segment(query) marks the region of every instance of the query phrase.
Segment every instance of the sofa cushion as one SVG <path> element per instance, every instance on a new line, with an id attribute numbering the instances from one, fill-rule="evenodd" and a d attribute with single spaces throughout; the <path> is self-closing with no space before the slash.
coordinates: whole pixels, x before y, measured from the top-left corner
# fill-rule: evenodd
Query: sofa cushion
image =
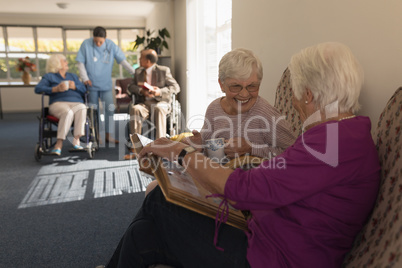
<path id="1" fill-rule="evenodd" d="M 379 155 L 381 167 L 381 182 L 378 197 L 373 211 L 367 223 L 356 239 L 353 248 L 345 258 L 344 267 L 402 267 L 402 168 L 401 149 L 402 145 L 401 138 L 402 112 L 402 88 L 401 86 L 390 99 L 380 117 L 375 134 L 376 144 Z"/>
<path id="2" fill-rule="evenodd" d="M 279 110 L 281 114 L 285 115 L 286 119 L 290 124 L 292 130 L 296 137 L 301 134 L 302 124 L 298 113 L 292 104 L 292 98 L 293 94 L 292 92 L 290 76 L 290 72 L 288 68 L 286 68 L 282 75 L 277 87 L 274 107 L 275 107 Z"/>

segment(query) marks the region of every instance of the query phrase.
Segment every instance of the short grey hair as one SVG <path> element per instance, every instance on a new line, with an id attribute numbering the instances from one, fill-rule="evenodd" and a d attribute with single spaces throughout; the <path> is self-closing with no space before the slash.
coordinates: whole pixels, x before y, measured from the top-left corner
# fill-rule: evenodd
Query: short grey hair
<path id="1" fill-rule="evenodd" d="M 61 62 L 60 62 L 62 59 L 66 59 L 64 55 L 62 54 L 54 54 L 50 56 L 51 57 L 47 60 L 46 67 L 46 72 L 49 73 L 57 73 L 62 67 Z"/>
<path id="2" fill-rule="evenodd" d="M 233 78 L 241 80 L 245 80 L 249 78 L 255 70 L 257 73 L 257 78 L 261 81 L 263 77 L 263 69 L 261 61 L 257 57 L 252 51 L 243 48 L 239 48 L 231 51 L 225 54 L 222 58 L 219 64 L 219 81 L 224 82 L 226 78 Z"/>
<path id="3" fill-rule="evenodd" d="M 351 112 L 354 113 L 361 109 L 358 100 L 364 79 L 364 73 L 360 64 L 351 51 L 350 48 L 343 44 L 334 42 L 327 42 L 318 44 L 304 49 L 292 56 L 289 67 L 294 95 L 296 99 L 301 100 L 303 92 L 307 89 L 310 89 L 314 97 L 315 104 L 317 109 L 323 109 L 328 105 L 332 104 L 338 101 L 339 113 Z"/>
<path id="4" fill-rule="evenodd" d="M 149 60 L 153 64 L 157 62 L 158 60 L 158 56 L 155 50 L 151 49 L 145 49 L 143 50 L 142 51 L 142 52 L 145 58 Z"/>

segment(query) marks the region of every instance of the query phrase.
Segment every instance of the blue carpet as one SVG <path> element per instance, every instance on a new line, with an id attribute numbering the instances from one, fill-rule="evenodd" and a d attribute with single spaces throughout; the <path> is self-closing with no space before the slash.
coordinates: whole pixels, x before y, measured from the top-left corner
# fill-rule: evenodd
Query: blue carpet
<path id="1" fill-rule="evenodd" d="M 89 159 L 86 153 L 68 153 L 69 142 L 65 141 L 61 157 L 45 156 L 40 163 L 34 160 L 35 145 L 38 139 L 38 122 L 36 113 L 24 113 L 22 114 L 5 114 L 4 119 L 0 120 L 0 240 L 0 267 L 93 267 L 107 262 L 124 231 L 135 215 L 143 200 L 145 186 L 152 180 L 138 171 L 136 161 L 126 161 L 122 160 L 126 151 L 123 135 L 121 145 L 110 145 L 103 143 L 93 159 Z"/>

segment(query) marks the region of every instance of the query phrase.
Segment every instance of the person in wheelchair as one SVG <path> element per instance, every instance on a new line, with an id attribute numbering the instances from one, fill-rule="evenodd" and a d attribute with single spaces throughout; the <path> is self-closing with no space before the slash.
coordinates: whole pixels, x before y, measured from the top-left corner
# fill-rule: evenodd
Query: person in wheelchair
<path id="1" fill-rule="evenodd" d="M 134 82 L 128 86 L 128 91 L 135 96 L 135 103 L 132 104 L 129 109 L 130 117 L 130 133 L 133 134 L 135 133 L 142 134 L 142 122 L 150 117 L 153 124 L 155 124 L 156 130 L 156 138 L 165 137 L 167 131 L 166 122 L 166 118 L 170 110 L 170 105 L 172 101 L 172 94 L 176 94 L 180 92 L 180 87 L 172 75 L 169 67 L 157 65 L 158 57 L 154 49 L 146 49 L 141 51 L 140 62 L 140 67 L 136 69 L 133 81 Z M 126 161 L 127 160 L 131 159 L 133 155 L 130 154 L 125 156 Z M 147 88 L 147 84 L 150 86 Z"/>
<path id="2" fill-rule="evenodd" d="M 49 114 L 59 119 L 57 133 L 57 141 L 51 153 L 55 155 L 61 155 L 62 146 L 68 132 L 74 120 L 74 138 L 72 143 L 75 150 L 82 150 L 83 148 L 80 144 L 80 137 L 86 134 L 84 127 L 86 119 L 87 109 L 84 103 L 84 96 L 86 91 L 86 87 L 79 79 L 77 75 L 68 72 L 68 63 L 64 55 L 60 54 L 53 54 L 48 60 L 46 66 L 46 73 L 42 78 L 35 88 L 35 93 L 40 94 L 44 93 L 49 95 Z"/>

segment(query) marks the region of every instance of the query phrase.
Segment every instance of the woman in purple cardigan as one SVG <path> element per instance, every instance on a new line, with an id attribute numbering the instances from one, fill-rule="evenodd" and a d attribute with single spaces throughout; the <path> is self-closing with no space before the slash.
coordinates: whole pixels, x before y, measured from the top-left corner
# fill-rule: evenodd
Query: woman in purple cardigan
<path id="1" fill-rule="evenodd" d="M 370 132 L 371 124 L 367 117 L 355 115 L 359 108 L 358 100 L 363 80 L 363 71 L 348 47 L 338 43 L 322 43 L 302 50 L 291 58 L 289 66 L 294 94 L 293 103 L 304 123 L 303 132 L 291 146 L 278 156 L 262 163 L 259 167 L 246 171 L 239 169 L 233 170 L 214 164 L 202 154 L 190 148 L 185 144 L 161 138 L 142 150 L 140 158 L 150 153 L 172 160 L 178 160 L 192 176 L 213 194 L 221 196 L 224 204 L 228 202 L 237 209 L 251 211 L 252 218 L 248 220 L 248 231 L 243 231 L 225 224 L 221 225 L 215 246 L 214 234 L 215 224 L 214 220 L 166 202 L 159 186 L 149 193 L 135 218 L 123 237 L 107 267 L 147 267 L 154 264 L 164 264 L 176 267 L 251 267 L 255 268 L 276 267 L 323 267 L 330 268 L 341 267 L 344 256 L 352 246 L 354 238 L 364 224 L 374 204 L 378 189 L 380 168 L 377 154 Z M 245 88 L 249 84 L 238 81 Z"/>

